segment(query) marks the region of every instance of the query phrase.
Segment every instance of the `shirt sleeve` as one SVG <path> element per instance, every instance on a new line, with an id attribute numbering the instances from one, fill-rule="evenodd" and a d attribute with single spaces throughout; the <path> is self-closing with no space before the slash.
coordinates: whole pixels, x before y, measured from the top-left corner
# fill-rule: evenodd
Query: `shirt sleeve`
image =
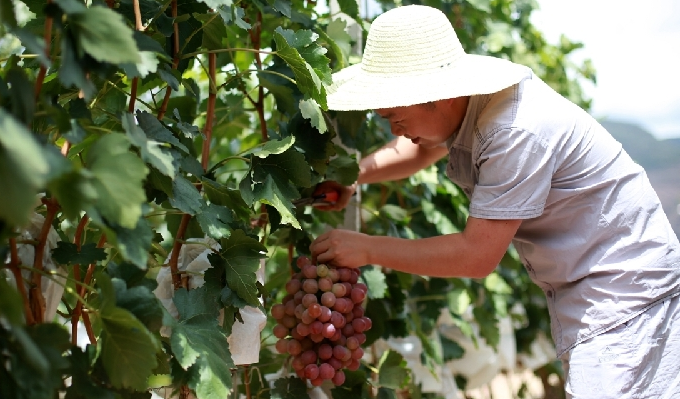
<path id="1" fill-rule="evenodd" d="M 478 181 L 472 193 L 470 207 L 470 216 L 488 219 L 528 219 L 537 217 L 542 214 L 550 188 L 555 164 L 553 150 L 542 138 L 524 130 L 512 128 L 505 128 L 492 135 L 480 144 L 477 153 L 475 166 L 478 170 Z"/>

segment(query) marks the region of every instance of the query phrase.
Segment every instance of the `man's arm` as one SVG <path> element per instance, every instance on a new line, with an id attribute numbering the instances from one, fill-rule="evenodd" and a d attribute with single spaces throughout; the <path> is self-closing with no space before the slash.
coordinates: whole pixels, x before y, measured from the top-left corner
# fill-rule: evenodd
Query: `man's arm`
<path id="1" fill-rule="evenodd" d="M 371 236 L 356 232 L 338 229 L 329 231 L 321 235 L 311 244 L 310 249 L 316 262 L 329 264 L 334 266 L 359 267 L 368 264 L 375 264 L 408 273 L 438 277 L 459 277 L 482 278 L 492 272 L 501 260 L 517 230 L 523 220 L 492 220 L 469 217 L 464 232 L 420 239 L 406 239 L 383 236 Z"/>
<path id="2" fill-rule="evenodd" d="M 408 177 L 420 170 L 432 164 L 442 158 L 448 153 L 447 149 L 443 147 L 427 148 L 414 144 L 409 140 L 402 136 L 400 136 L 361 160 L 359 164 L 360 170 L 357 184 L 373 183 L 396 180 Z"/>

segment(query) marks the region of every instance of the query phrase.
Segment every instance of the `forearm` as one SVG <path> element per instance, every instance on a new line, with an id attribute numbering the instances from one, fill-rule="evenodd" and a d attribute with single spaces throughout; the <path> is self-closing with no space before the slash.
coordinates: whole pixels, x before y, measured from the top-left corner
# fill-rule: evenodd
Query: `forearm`
<path id="1" fill-rule="evenodd" d="M 439 147 L 435 148 L 425 148 L 414 144 L 409 140 L 403 137 L 399 137 L 373 153 L 362 159 L 359 165 L 360 171 L 357 183 L 362 184 L 397 180 L 411 176 L 414 173 L 432 164 L 447 154 L 447 149 Z"/>

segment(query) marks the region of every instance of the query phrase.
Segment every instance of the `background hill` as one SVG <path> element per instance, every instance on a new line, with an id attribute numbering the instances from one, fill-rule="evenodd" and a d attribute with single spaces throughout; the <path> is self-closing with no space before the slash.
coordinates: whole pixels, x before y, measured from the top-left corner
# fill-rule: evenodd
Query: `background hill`
<path id="1" fill-rule="evenodd" d="M 672 225 L 676 235 L 680 236 L 680 138 L 658 140 L 649 132 L 637 125 L 618 121 L 599 121 L 603 126 L 620 142 L 631 157 L 645 169 L 653 186 L 660 198 L 664 209 Z"/>

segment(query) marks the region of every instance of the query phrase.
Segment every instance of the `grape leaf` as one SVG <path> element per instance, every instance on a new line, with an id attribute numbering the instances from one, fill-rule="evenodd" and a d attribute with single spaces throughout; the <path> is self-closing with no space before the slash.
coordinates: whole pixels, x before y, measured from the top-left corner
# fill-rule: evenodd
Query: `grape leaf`
<path id="1" fill-rule="evenodd" d="M 273 177 L 267 176 L 264 182 L 257 184 L 253 184 L 249 174 L 241 181 L 241 194 L 244 200 L 252 203 L 259 201 L 274 207 L 281 217 L 280 223 L 289 224 L 295 228 L 301 229 L 300 223 L 295 216 L 294 209 L 289 199 L 299 197 L 298 192 L 294 185 L 287 181 L 275 181 Z"/>
<path id="2" fill-rule="evenodd" d="M 249 237 L 241 230 L 235 230 L 230 237 L 221 241 L 222 249 L 219 254 L 213 254 L 209 255 L 209 260 L 211 264 L 215 265 L 219 264 L 225 267 L 227 283 L 229 287 L 241 298 L 247 302 L 250 306 L 259 306 L 256 272 L 260 267 L 260 259 L 266 258 L 266 248 L 255 239 Z"/>
<path id="3" fill-rule="evenodd" d="M 277 27 L 274 33 L 274 39 L 276 43 L 276 54 L 284 60 L 294 73 L 298 88 L 308 96 L 316 100 L 323 109 L 327 109 L 325 84 L 330 85 L 332 82 L 329 64 L 330 60 L 324 55 L 326 50 L 313 42 L 318 35 L 308 30 L 302 30 L 295 32 Z"/>
<path id="4" fill-rule="evenodd" d="M 199 212 L 205 206 L 205 202 L 201 195 L 189 180 L 181 176 L 176 176 L 173 182 L 173 195 L 169 200 L 171 205 L 176 208 L 187 214 L 194 215 Z"/>
<path id="5" fill-rule="evenodd" d="M 162 325 L 163 313 L 163 306 L 153 292 L 148 287 L 141 285 L 132 287 L 128 287 L 124 280 L 117 278 L 112 278 L 111 281 L 115 291 L 116 301 L 116 305 L 129 311 L 151 331 L 156 331 L 160 329 Z"/>
<path id="6" fill-rule="evenodd" d="M 144 161 L 152 165 L 162 173 L 172 178 L 177 174 L 178 167 L 174 162 L 174 158 L 167 148 L 163 148 L 159 142 L 152 140 L 148 140 L 145 132 L 135 123 L 134 116 L 129 113 L 122 114 L 122 124 L 131 143 L 140 150 L 141 156 Z"/>
<path id="7" fill-rule="evenodd" d="M 101 301 L 100 314 L 102 329 L 100 338 L 101 346 L 101 360 L 113 386 L 119 388 L 131 388 L 137 390 L 145 390 L 147 386 L 147 379 L 157 365 L 156 352 L 161 349 L 156 338 L 131 312 L 116 305 L 116 294 L 111 280 L 105 273 L 97 273 L 96 280 L 100 289 Z"/>
<path id="8" fill-rule="evenodd" d="M 361 268 L 360 280 L 366 284 L 368 288 L 368 297 L 371 299 L 380 299 L 385 297 L 385 293 L 387 289 L 387 285 L 385 281 L 385 275 L 380 268 L 373 266 L 366 266 Z"/>
<path id="9" fill-rule="evenodd" d="M 378 365 L 378 382 L 380 386 L 395 389 L 401 389 L 409 382 L 409 372 L 406 361 L 401 354 L 392 350 L 388 350 L 382 356 Z"/>
<path id="10" fill-rule="evenodd" d="M 156 141 L 170 144 L 186 153 L 189 153 L 188 148 L 180 142 L 178 138 L 174 136 L 172 132 L 165 127 L 155 116 L 147 112 L 138 111 L 136 115 L 139 125 L 143 130 L 149 139 Z"/>
<path id="11" fill-rule="evenodd" d="M 69 17 L 75 37 L 82 49 L 92 56 L 96 60 L 115 64 L 128 63 L 139 64 L 142 60 L 132 31 L 126 24 L 121 14 L 102 6 L 93 6 L 81 11 L 70 13 Z M 61 6 L 66 2 L 62 0 L 56 2 Z"/>
<path id="12" fill-rule="evenodd" d="M 16 225 L 23 225 L 27 223 L 35 202 L 35 196 L 46 182 L 49 166 L 38 143 L 33 137 L 32 133 L 19 123 L 2 108 L 0 108 L 0 159 L 0 186 L 3 187 L 0 197 L 0 218 Z"/>
<path id="13" fill-rule="evenodd" d="M 242 220 L 249 220 L 251 213 L 247 205 L 244 201 L 239 190 L 233 190 L 212 180 L 206 178 L 202 178 L 203 188 L 210 202 L 230 209 L 236 216 Z"/>
<path id="14" fill-rule="evenodd" d="M 306 160 L 315 171 L 322 175 L 326 174 L 329 158 L 336 155 L 336 148 L 332 141 L 333 135 L 320 133 L 319 130 L 312 126 L 309 120 L 305 119 L 301 113 L 296 113 L 287 124 L 286 129 L 291 134 L 295 136 L 295 147 L 304 154 Z"/>
<path id="15" fill-rule="evenodd" d="M 500 339 L 500 333 L 498 325 L 497 312 L 489 310 L 484 307 L 475 307 L 473 310 L 474 317 L 479 327 L 479 334 L 485 339 L 487 344 L 493 348 L 496 348 Z"/>
<path id="16" fill-rule="evenodd" d="M 199 399 L 212 398 L 218 399 L 227 397 L 232 384 L 230 368 L 234 367 L 229 348 L 227 337 L 217 323 L 218 308 L 216 295 L 205 286 L 190 290 L 180 289 L 175 292 L 174 300 L 180 315 L 179 321 L 172 326 L 172 334 L 170 341 L 172 350 L 182 368 L 187 369 L 195 364 L 198 369 L 199 380 L 189 380 L 189 386 L 195 390 Z"/>
<path id="17" fill-rule="evenodd" d="M 253 182 L 261 182 L 265 181 L 267 177 L 271 177 L 278 182 L 291 182 L 297 186 L 307 187 L 311 186 L 311 175 L 308 164 L 306 163 L 303 155 L 295 150 L 291 148 L 280 154 L 273 154 L 263 159 L 257 158 L 253 158 L 252 167 Z"/>
<path id="18" fill-rule="evenodd" d="M 286 378 L 280 378 L 275 381 L 274 388 L 271 392 L 271 399 L 302 399 L 310 397 L 308 393 L 306 384 L 301 379 L 294 377 L 290 377 Z"/>
<path id="19" fill-rule="evenodd" d="M 339 156 L 330 160 L 326 177 L 329 180 L 336 181 L 344 185 L 350 185 L 356 182 L 359 172 L 359 167 L 356 159 L 348 156 Z"/>
<path id="20" fill-rule="evenodd" d="M 443 361 L 446 362 L 453 360 L 462 358 L 465 352 L 465 350 L 456 342 L 449 339 L 442 335 L 440 335 L 440 339 L 442 347 L 443 353 Z"/>
<path id="21" fill-rule="evenodd" d="M 317 103 L 314 99 L 305 99 L 300 101 L 299 105 L 301 113 L 303 117 L 310 120 L 313 127 L 315 127 L 320 133 L 324 133 L 328 130 L 324 116 L 322 111 Z"/>
<path id="22" fill-rule="evenodd" d="M 107 219 L 126 228 L 135 228 L 142 213 L 141 204 L 146 201 L 146 196 L 142 187 L 142 183 L 149 170 L 140 159 L 129 151 L 129 140 L 123 135 L 114 133 L 103 136 L 94 143 L 87 154 L 87 162 L 94 177 L 92 184 L 97 193 L 98 199 L 92 206 Z"/>
<path id="23" fill-rule="evenodd" d="M 122 257 L 135 265 L 141 269 L 146 270 L 148 259 L 153 237 L 153 232 L 149 223 L 145 218 L 140 217 L 133 229 L 130 229 L 115 225 L 111 227 L 114 233 L 111 237 L 111 241 L 118 249 Z"/>
<path id="24" fill-rule="evenodd" d="M 70 365 L 72 379 L 71 384 L 66 390 L 65 399 L 95 398 L 108 399 L 115 399 L 114 393 L 94 383 L 90 375 L 90 360 L 88 355 L 78 346 L 71 347 Z"/>
<path id="25" fill-rule="evenodd" d="M 229 236 L 231 232 L 228 223 L 232 222 L 231 212 L 225 207 L 210 203 L 212 204 L 205 204 L 201 210 L 196 216 L 196 218 L 202 229 L 208 236 L 217 239 Z"/>
<path id="26" fill-rule="evenodd" d="M 280 140 L 270 140 L 261 145 L 247 151 L 242 155 L 244 156 L 252 154 L 260 158 L 265 158 L 271 155 L 279 154 L 283 153 L 287 150 L 294 144 L 295 140 L 295 136 L 290 136 Z"/>
<path id="27" fill-rule="evenodd" d="M 103 248 L 97 248 L 96 243 L 87 243 L 82 245 L 80 251 L 78 249 L 76 244 L 63 241 L 59 241 L 56 248 L 52 249 L 52 256 L 54 260 L 61 264 L 68 264 L 72 265 L 79 264 L 84 265 L 98 262 L 106 259 L 107 255 Z"/>

